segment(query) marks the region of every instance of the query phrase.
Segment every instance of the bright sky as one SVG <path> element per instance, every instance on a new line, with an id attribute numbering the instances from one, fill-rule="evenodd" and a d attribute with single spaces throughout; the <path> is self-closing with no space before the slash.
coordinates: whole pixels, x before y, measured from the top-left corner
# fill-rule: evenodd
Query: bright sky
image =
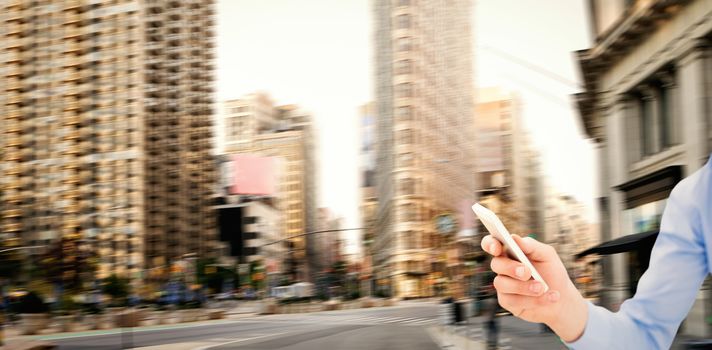
<path id="1" fill-rule="evenodd" d="M 344 227 L 359 227 L 358 150 L 358 106 L 373 99 L 371 0 L 218 0 L 217 70 L 217 101 L 236 98 L 253 91 L 266 91 L 279 104 L 296 103 L 313 113 L 318 137 L 320 170 L 319 177 L 319 206 L 329 208 L 344 219 Z M 518 92 L 522 98 L 524 123 L 530 128 L 535 144 L 543 154 L 544 169 L 553 187 L 561 192 L 574 195 L 592 208 L 594 192 L 594 170 L 591 144 L 582 139 L 577 113 L 573 110 L 569 95 L 578 90 L 503 57 L 511 55 L 573 81 L 577 80 L 572 51 L 587 47 L 589 42 L 582 0 L 477 0 L 474 7 L 476 58 L 475 82 L 477 86 L 501 86 Z M 351 233 L 347 250 L 357 252 L 355 233 Z"/>

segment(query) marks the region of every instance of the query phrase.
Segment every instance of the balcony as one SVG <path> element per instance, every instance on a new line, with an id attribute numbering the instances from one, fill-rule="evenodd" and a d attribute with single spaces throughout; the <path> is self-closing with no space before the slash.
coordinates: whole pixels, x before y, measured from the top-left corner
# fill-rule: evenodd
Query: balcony
<path id="1" fill-rule="evenodd" d="M 68 12 L 67 14 L 66 12 L 64 19 L 62 23 L 65 25 L 74 24 L 81 22 L 81 17 L 80 15 L 76 13 Z"/>
<path id="2" fill-rule="evenodd" d="M 2 231 L 7 233 L 8 232 L 17 232 L 21 230 L 22 225 L 19 223 L 9 223 L 2 226 Z"/>
<path id="3" fill-rule="evenodd" d="M 75 101 L 65 101 L 64 104 L 64 110 L 66 111 L 75 110 L 79 109 L 80 104 L 78 101 L 74 100 Z"/>
<path id="4" fill-rule="evenodd" d="M 21 8 L 22 2 L 21 0 L 7 0 L 5 6 L 3 6 L 7 9 L 14 8 Z"/>
<path id="5" fill-rule="evenodd" d="M 8 192 L 4 195 L 4 199 L 6 203 L 18 203 L 22 200 L 22 196 L 17 192 Z M 6 185 L 4 189 L 12 188 Z M 14 188 L 19 188 L 19 186 L 15 187 L 11 187 Z"/>
<path id="6" fill-rule="evenodd" d="M 22 140 L 21 138 L 17 136 L 12 135 L 6 138 L 5 147 L 12 147 L 16 146 L 18 147 L 22 145 Z"/>
<path id="7" fill-rule="evenodd" d="M 67 11 L 81 9 L 81 8 L 83 4 L 81 0 L 64 0 L 63 5 L 64 3 L 63 10 Z"/>
<path id="8" fill-rule="evenodd" d="M 12 22 L 21 22 L 23 19 L 23 15 L 22 11 L 10 11 L 5 20 L 5 22 L 11 23 Z M 8 6 L 6 5 L 6 7 L 10 7 Z"/>
<path id="9" fill-rule="evenodd" d="M 2 212 L 2 217 L 4 218 L 8 218 L 21 217 L 22 215 L 22 210 L 20 209 L 7 209 Z"/>
<path id="10" fill-rule="evenodd" d="M 65 29 L 63 37 L 66 39 L 76 38 L 81 37 L 83 33 L 82 32 L 79 26 L 68 26 Z"/>
<path id="11" fill-rule="evenodd" d="M 22 70 L 20 69 L 20 65 L 16 64 L 7 64 L 6 67 L 5 76 L 10 77 L 14 77 L 22 75 Z"/>
<path id="12" fill-rule="evenodd" d="M 62 123 L 65 125 L 75 125 L 80 124 L 81 120 L 80 116 L 72 114 L 65 114 L 62 119 Z"/>
<path id="13" fill-rule="evenodd" d="M 79 71 L 72 71 L 65 76 L 64 80 L 65 82 L 69 82 L 79 80 L 81 79 L 81 75 Z"/>
<path id="14" fill-rule="evenodd" d="M 13 104 L 20 104 L 22 101 L 22 95 L 18 93 L 9 93 L 6 99 L 6 104 L 10 105 Z"/>
<path id="15" fill-rule="evenodd" d="M 67 184 L 78 184 L 79 182 L 79 177 L 76 175 L 70 175 L 62 179 L 62 183 Z M 66 198 L 78 198 L 78 195 L 70 195 L 64 194 L 63 197 Z"/>
<path id="16" fill-rule="evenodd" d="M 6 52 L 5 57 L 6 57 L 5 62 L 6 63 L 13 63 L 22 62 L 22 57 L 20 53 L 16 51 L 9 51 L 11 52 Z"/>
<path id="17" fill-rule="evenodd" d="M 8 79 L 5 90 L 7 91 L 20 90 L 22 87 L 21 80 L 17 78 L 12 78 L 14 79 Z"/>
<path id="18" fill-rule="evenodd" d="M 3 123 L 5 127 L 4 128 L 5 133 L 18 133 L 22 131 L 22 125 L 16 120 L 14 120 L 10 119 Z"/>
<path id="19" fill-rule="evenodd" d="M 64 44 L 64 47 L 62 51 L 64 53 L 81 53 L 83 49 L 82 45 L 79 42 L 75 41 L 69 41 Z"/>
<path id="20" fill-rule="evenodd" d="M 5 33 L 6 36 L 10 36 L 21 35 L 23 30 L 22 24 L 13 22 L 7 25 L 7 30 Z"/>
<path id="21" fill-rule="evenodd" d="M 72 130 L 70 131 L 61 138 L 64 140 L 75 140 L 79 138 L 80 138 L 80 132 L 77 130 Z M 72 148 L 71 146 L 70 148 Z"/>
<path id="22" fill-rule="evenodd" d="M 12 39 L 6 39 L 5 42 L 6 43 L 5 48 L 8 49 L 21 49 L 24 44 L 25 40 L 21 38 L 16 38 Z"/>

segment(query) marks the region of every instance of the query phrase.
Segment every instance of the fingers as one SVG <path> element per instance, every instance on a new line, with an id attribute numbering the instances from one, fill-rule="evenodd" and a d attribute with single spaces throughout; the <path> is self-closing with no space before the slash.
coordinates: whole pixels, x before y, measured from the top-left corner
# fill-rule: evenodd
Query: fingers
<path id="1" fill-rule="evenodd" d="M 493 257 L 490 266 L 493 272 L 497 273 L 499 275 L 504 275 L 523 281 L 528 281 L 531 277 L 531 273 L 529 269 L 520 262 L 511 259 L 505 256 Z"/>
<path id="2" fill-rule="evenodd" d="M 481 241 L 481 246 L 483 250 L 494 256 L 499 256 L 502 252 L 502 246 L 500 242 L 490 235 L 486 235 Z"/>
<path id="3" fill-rule="evenodd" d="M 500 305 L 514 315 L 521 318 L 526 316 L 526 310 L 544 306 L 545 307 L 558 302 L 560 299 L 560 293 L 557 291 L 551 291 L 539 296 L 533 296 L 501 293 L 498 289 L 497 299 Z"/>
<path id="4" fill-rule="evenodd" d="M 554 248 L 549 245 L 540 242 L 530 237 L 521 238 L 517 235 L 512 235 L 516 243 L 527 256 L 531 261 L 549 261 L 557 259 L 557 254 Z"/>
<path id="5" fill-rule="evenodd" d="M 498 293 L 511 294 L 526 296 L 541 296 L 544 292 L 544 287 L 542 283 L 534 280 L 523 281 L 499 274 L 494 280 L 494 285 L 498 292 Z"/>

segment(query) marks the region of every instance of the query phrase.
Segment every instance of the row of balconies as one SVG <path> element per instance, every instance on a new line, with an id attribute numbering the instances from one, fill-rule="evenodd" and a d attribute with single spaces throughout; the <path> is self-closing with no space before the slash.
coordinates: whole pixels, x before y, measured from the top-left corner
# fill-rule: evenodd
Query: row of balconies
<path id="1" fill-rule="evenodd" d="M 67 11 L 63 17 L 62 20 L 62 24 L 65 25 L 69 25 L 73 24 L 74 25 L 78 24 L 82 22 L 82 16 L 77 12 Z"/>
<path id="2" fill-rule="evenodd" d="M 24 15 L 22 11 L 16 11 L 18 10 L 12 11 L 13 10 L 9 11 L 8 10 L 5 20 L 5 22 L 9 23 L 16 22 L 22 22 L 24 18 Z"/>
<path id="3" fill-rule="evenodd" d="M 18 222 L 9 222 L 11 223 L 7 223 L 2 226 L 2 232 L 7 233 L 17 232 L 21 231 L 22 227 L 22 224 Z"/>
<path id="4" fill-rule="evenodd" d="M 8 91 L 14 91 L 21 90 L 23 86 L 21 79 L 17 78 L 7 78 L 6 81 L 5 90 Z"/>

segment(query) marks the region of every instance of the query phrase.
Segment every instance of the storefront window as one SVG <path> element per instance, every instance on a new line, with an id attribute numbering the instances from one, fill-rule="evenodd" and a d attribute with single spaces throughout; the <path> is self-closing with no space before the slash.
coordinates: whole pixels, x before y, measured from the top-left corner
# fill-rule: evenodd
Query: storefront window
<path id="1" fill-rule="evenodd" d="M 659 231 L 662 214 L 668 199 L 662 199 L 637 206 L 623 212 L 623 234 L 627 235 L 640 233 L 655 232 Z M 634 249 L 628 252 L 627 258 L 628 278 L 629 279 L 628 290 L 630 296 L 634 295 L 637 290 L 638 283 L 643 274 L 648 269 L 651 246 L 646 249 Z"/>
<path id="2" fill-rule="evenodd" d="M 662 215 L 667 199 L 664 199 L 648 203 L 623 211 L 623 225 L 622 230 L 623 234 L 631 234 L 655 231 L 659 230 Z"/>

